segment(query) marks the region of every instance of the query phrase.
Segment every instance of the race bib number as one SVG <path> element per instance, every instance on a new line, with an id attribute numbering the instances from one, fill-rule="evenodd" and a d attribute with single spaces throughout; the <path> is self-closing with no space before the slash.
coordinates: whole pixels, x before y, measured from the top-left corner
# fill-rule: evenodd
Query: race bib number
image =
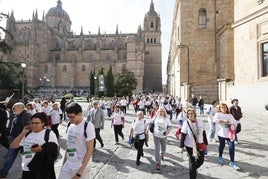
<path id="1" fill-rule="evenodd" d="M 69 148 L 71 149 L 67 149 L 67 158 L 73 159 L 77 159 L 77 152 L 76 148 Z"/>
<path id="2" fill-rule="evenodd" d="M 30 151 L 26 151 L 22 153 L 21 154 L 22 160 L 25 164 L 25 162 L 30 162 L 34 156 L 34 153 Z"/>

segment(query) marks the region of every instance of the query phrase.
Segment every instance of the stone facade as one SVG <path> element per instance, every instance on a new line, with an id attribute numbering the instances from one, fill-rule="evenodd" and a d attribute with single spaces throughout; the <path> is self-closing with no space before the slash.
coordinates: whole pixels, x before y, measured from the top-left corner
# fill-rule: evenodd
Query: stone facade
<path id="1" fill-rule="evenodd" d="M 169 93 L 176 96 L 180 96 L 184 99 L 189 98 L 193 92 L 196 96 L 202 95 L 206 101 L 208 103 L 218 98 L 217 79 L 223 78 L 230 79 L 234 79 L 233 62 L 233 31 L 230 24 L 233 22 L 233 0 L 223 0 L 219 1 L 209 0 L 177 0 L 173 18 L 173 24 L 170 45 L 170 50 L 167 69 Z"/>
<path id="2" fill-rule="evenodd" d="M 12 45 L 13 49 L 12 53 L 6 57 L 6 61 L 11 61 L 19 63 L 24 60 L 27 64 L 26 72 L 27 76 L 27 86 L 31 89 L 37 89 L 43 86 L 53 89 L 57 88 L 68 89 L 88 89 L 90 83 L 89 78 L 91 72 L 97 72 L 103 67 L 105 75 L 111 64 L 114 74 L 120 73 L 122 68 L 126 68 L 134 72 L 136 79 L 137 77 L 138 84 L 136 92 L 140 92 L 144 90 L 162 91 L 161 52 L 162 47 L 161 42 L 161 23 L 159 15 L 155 12 L 153 1 L 151 1 L 149 12 L 145 14 L 143 29 L 140 25 L 136 33 L 123 34 L 118 32 L 118 25 L 115 30 L 115 34 L 101 34 L 99 29 L 98 34 L 84 34 L 82 27 L 79 35 L 75 35 L 71 30 L 71 21 L 68 13 L 63 10 L 61 1 L 59 0 L 57 6 L 50 9 L 40 20 L 37 13 L 33 13 L 32 19 L 28 21 L 16 21 L 13 11 L 7 20 L 7 31 L 8 29 L 15 39 L 11 39 L 9 35 L 5 37 L 8 43 Z"/>

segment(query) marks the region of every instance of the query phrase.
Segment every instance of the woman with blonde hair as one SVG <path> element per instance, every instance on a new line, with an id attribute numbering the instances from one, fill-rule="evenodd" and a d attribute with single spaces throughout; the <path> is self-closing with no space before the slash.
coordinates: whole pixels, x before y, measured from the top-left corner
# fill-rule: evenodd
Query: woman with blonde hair
<path id="1" fill-rule="evenodd" d="M 154 117 L 151 125 L 154 125 L 153 134 L 155 149 L 155 156 L 156 166 L 156 170 L 160 171 L 161 160 L 163 160 L 166 149 L 167 141 L 167 135 L 169 134 L 172 125 L 167 114 L 166 109 L 162 106 L 160 106 L 155 117 Z M 161 151 L 160 149 L 161 147 Z"/>
<path id="2" fill-rule="evenodd" d="M 227 105 L 223 103 L 222 102 L 219 106 L 218 111 L 215 115 L 213 119 L 213 122 L 217 123 L 216 124 L 217 133 L 219 141 L 219 145 L 218 150 L 219 154 L 218 158 L 218 162 L 223 165 L 224 161 L 222 157 L 223 151 L 225 147 L 225 142 L 227 141 L 229 147 L 229 151 L 230 161 L 231 161 L 229 165 L 235 169 L 235 170 L 239 170 L 240 169 L 234 161 L 235 151 L 235 144 L 234 142 L 235 138 L 235 134 L 233 131 L 234 128 L 236 128 L 237 124 L 236 120 L 234 118 L 230 113 Z M 232 132 L 234 133 L 233 138 L 232 137 Z"/>

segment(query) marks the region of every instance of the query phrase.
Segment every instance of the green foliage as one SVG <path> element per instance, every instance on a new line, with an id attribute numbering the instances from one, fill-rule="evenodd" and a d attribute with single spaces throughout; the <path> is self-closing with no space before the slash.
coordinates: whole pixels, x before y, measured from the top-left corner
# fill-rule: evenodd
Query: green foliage
<path id="1" fill-rule="evenodd" d="M 4 28 L 0 26 L 0 51 L 4 53 L 5 54 L 10 53 L 12 49 L 11 46 L 8 45 L 4 39 L 2 39 L 2 32 L 3 32 L 10 35 L 11 39 L 12 38 L 14 37 Z M 0 22 L 3 18 L 7 18 L 8 17 L 7 14 L 5 14 L 1 12 L 0 13 Z"/>
<path id="2" fill-rule="evenodd" d="M 115 96 L 114 95 L 114 76 L 113 74 L 111 64 L 110 67 L 108 71 L 107 70 L 107 74 L 105 79 L 106 95 L 106 96 L 111 97 Z"/>
<path id="3" fill-rule="evenodd" d="M 14 89 L 20 87 L 22 82 L 21 81 L 20 79 L 22 79 L 22 74 L 21 70 L 18 74 L 19 69 L 19 65 L 14 63 L 8 62 L 6 62 L 0 61 L 0 77 L 1 75 L 0 82 L 0 88 L 3 89 Z"/>
<path id="4" fill-rule="evenodd" d="M 137 79 L 135 77 L 134 73 L 127 69 L 122 69 L 122 73 L 118 75 L 115 85 L 115 91 L 118 97 L 119 96 L 132 95 L 132 91 L 136 89 L 137 85 Z"/>

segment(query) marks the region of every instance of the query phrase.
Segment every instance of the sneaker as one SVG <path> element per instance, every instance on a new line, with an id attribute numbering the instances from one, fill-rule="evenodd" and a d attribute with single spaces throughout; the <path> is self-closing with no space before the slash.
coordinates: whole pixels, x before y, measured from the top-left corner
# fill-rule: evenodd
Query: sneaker
<path id="1" fill-rule="evenodd" d="M 101 145 L 101 148 L 105 147 L 104 146 L 103 142 Z"/>
<path id="2" fill-rule="evenodd" d="M 218 161 L 221 165 L 222 163 L 223 165 L 224 161 L 222 157 L 218 157 Z"/>
<path id="3" fill-rule="evenodd" d="M 236 170 L 240 170 L 240 168 L 238 166 L 235 162 L 230 162 L 230 164 L 228 164 Z"/>
<path id="4" fill-rule="evenodd" d="M 239 145 L 239 141 L 235 141 L 236 146 L 238 143 Z"/>
<path id="5" fill-rule="evenodd" d="M 140 161 L 138 161 L 140 160 L 136 161 L 136 165 L 140 165 Z"/>
<path id="6" fill-rule="evenodd" d="M 164 160 L 164 155 L 160 155 L 161 160 Z"/>
<path id="7" fill-rule="evenodd" d="M 157 164 L 156 166 L 156 170 L 160 171 L 160 164 Z"/>

